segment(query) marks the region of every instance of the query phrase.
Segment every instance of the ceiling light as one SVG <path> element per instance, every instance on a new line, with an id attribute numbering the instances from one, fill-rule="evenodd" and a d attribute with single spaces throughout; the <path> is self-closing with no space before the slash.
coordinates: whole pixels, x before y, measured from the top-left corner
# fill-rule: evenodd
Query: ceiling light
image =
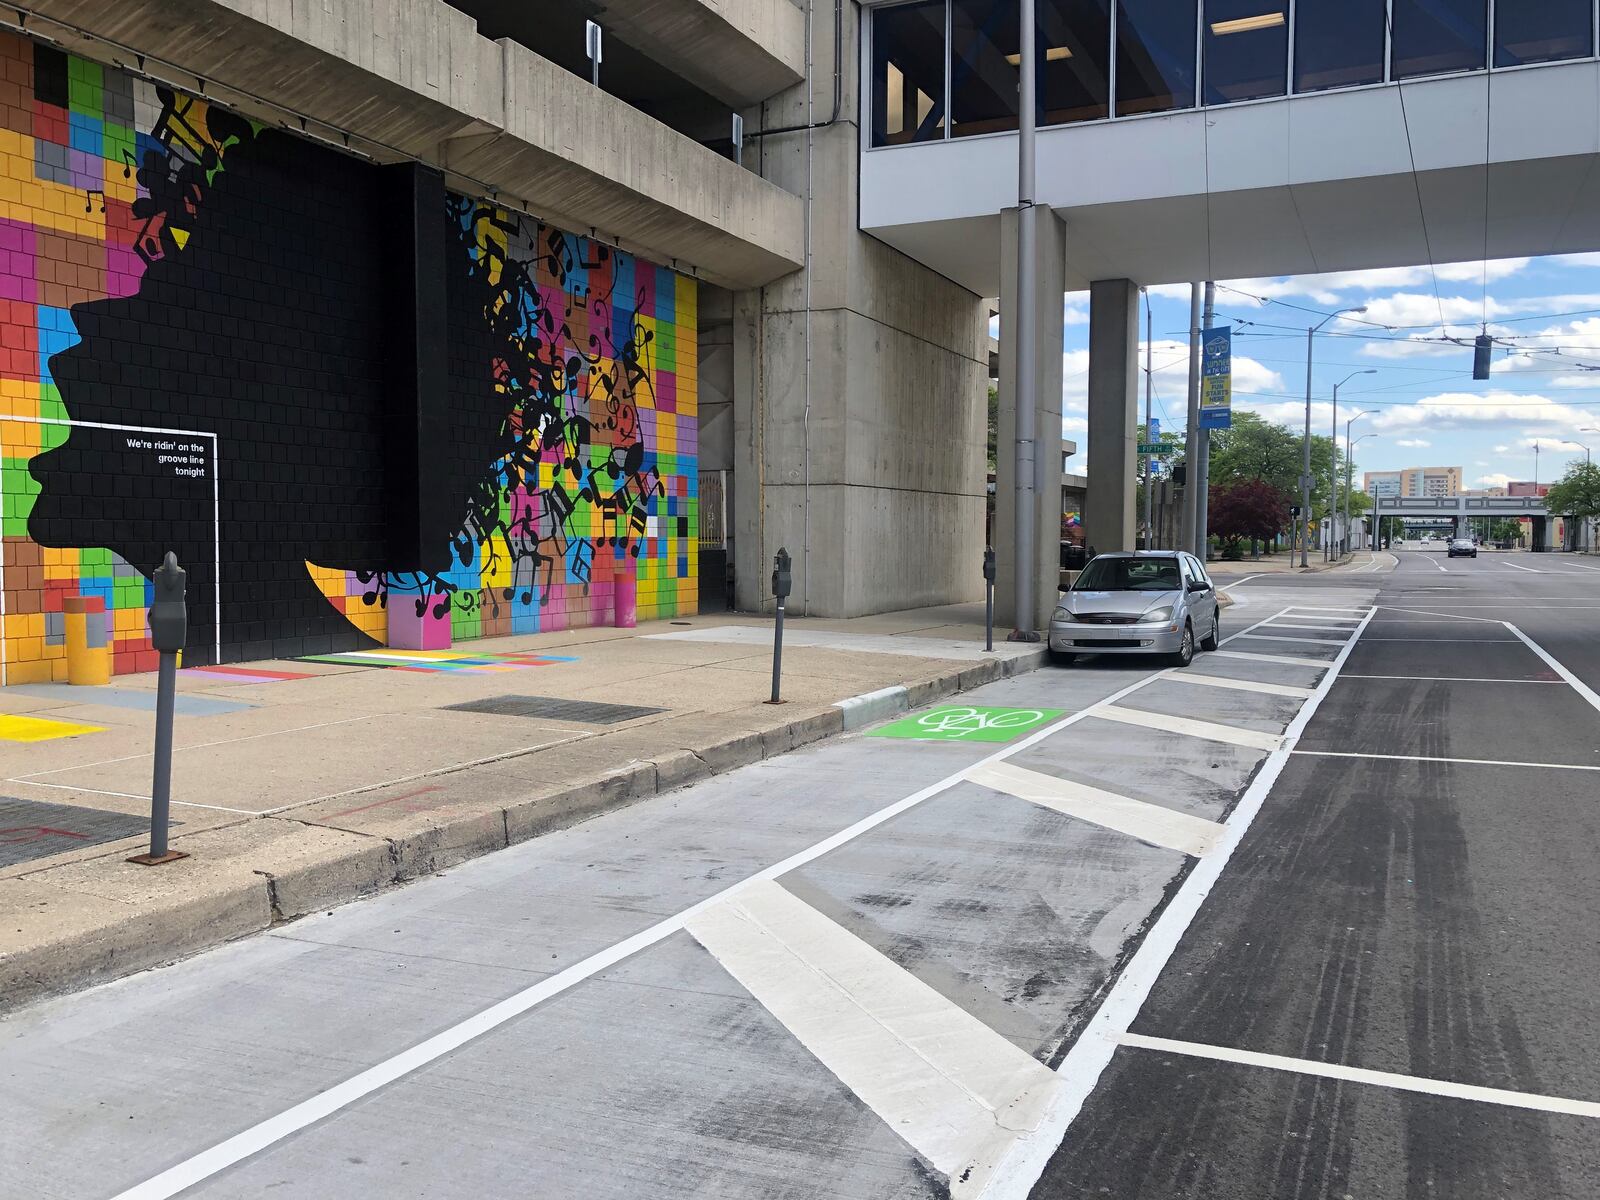
<path id="1" fill-rule="evenodd" d="M 1044 55 L 1045 62 L 1063 61 L 1072 57 L 1072 53 L 1069 47 L 1052 47 L 1045 50 Z M 1005 56 L 1006 62 L 1015 67 L 1020 67 L 1021 57 L 1020 53 L 1013 53 Z"/>
<path id="2" fill-rule="evenodd" d="M 1283 12 L 1271 12 L 1253 16 L 1213 22 L 1210 27 L 1214 35 L 1222 35 L 1271 28 L 1284 25 L 1285 21 Z"/>

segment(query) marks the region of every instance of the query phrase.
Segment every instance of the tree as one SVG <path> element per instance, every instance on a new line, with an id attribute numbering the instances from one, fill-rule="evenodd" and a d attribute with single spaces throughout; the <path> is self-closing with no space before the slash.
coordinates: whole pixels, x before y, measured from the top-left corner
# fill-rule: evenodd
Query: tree
<path id="1" fill-rule="evenodd" d="M 1273 485 L 1283 496 L 1299 498 L 1304 451 L 1302 433 L 1264 419 L 1250 411 L 1234 411 L 1231 428 L 1212 432 L 1208 481 L 1214 485 L 1243 480 L 1259 480 Z M 1338 463 L 1342 490 L 1343 456 L 1338 454 L 1330 436 L 1314 434 L 1311 439 L 1312 508 L 1314 519 L 1326 514 L 1329 474 Z"/>
<path id="2" fill-rule="evenodd" d="M 1209 530 L 1223 540 L 1225 554 L 1237 554 L 1237 543 L 1245 538 L 1267 542 L 1287 525 L 1290 519 L 1286 498 L 1278 488 L 1263 480 L 1238 480 L 1209 487 L 1208 510 Z"/>
<path id="3" fill-rule="evenodd" d="M 997 470 L 998 408 L 998 388 L 993 384 L 989 384 L 987 396 L 987 456 L 988 470 L 992 473 Z"/>
<path id="4" fill-rule="evenodd" d="M 1551 486 L 1545 498 L 1548 512 L 1582 520 L 1600 516 L 1600 468 L 1586 461 L 1574 461 L 1560 480 Z"/>

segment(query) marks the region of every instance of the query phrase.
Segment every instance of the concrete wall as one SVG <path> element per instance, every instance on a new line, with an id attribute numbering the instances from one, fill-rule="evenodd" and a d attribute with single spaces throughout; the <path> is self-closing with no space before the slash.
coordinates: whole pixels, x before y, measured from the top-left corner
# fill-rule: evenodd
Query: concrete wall
<path id="1" fill-rule="evenodd" d="M 856 13 L 851 10 L 845 20 L 843 95 L 839 121 L 827 128 L 756 139 L 745 161 L 787 190 L 815 196 L 811 217 L 811 271 L 794 275 L 738 297 L 736 314 L 735 535 L 739 607 L 765 607 L 772 555 L 783 545 L 795 559 L 791 611 L 848 616 L 980 597 L 984 526 L 987 351 L 986 313 L 979 298 L 857 230 Z M 834 58 L 832 5 L 817 4 L 813 13 L 812 120 L 824 123 L 831 114 Z M 766 107 L 768 128 L 803 123 L 807 117 L 805 90 L 799 87 Z M 806 318 L 810 312 L 809 413 Z"/>

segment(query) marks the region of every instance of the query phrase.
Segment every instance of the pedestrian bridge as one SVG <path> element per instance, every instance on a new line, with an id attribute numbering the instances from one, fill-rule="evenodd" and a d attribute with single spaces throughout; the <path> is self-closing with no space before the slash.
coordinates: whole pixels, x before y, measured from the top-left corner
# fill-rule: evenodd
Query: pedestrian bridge
<path id="1" fill-rule="evenodd" d="M 1379 498 L 1375 501 L 1377 514 L 1386 517 L 1441 518 L 1482 517 L 1497 518 L 1542 518 L 1549 515 L 1545 501 L 1538 497 L 1509 497 L 1449 495 L 1437 497 L 1395 497 Z"/>

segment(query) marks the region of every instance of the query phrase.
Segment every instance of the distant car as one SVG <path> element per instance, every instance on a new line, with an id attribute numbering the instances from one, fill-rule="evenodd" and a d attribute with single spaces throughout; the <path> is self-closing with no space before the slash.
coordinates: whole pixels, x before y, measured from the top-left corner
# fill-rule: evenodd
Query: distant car
<path id="1" fill-rule="evenodd" d="M 1457 538 L 1450 541 L 1447 552 L 1447 557 L 1451 558 L 1460 557 L 1466 557 L 1477 558 L 1477 547 L 1472 538 Z"/>
<path id="2" fill-rule="evenodd" d="M 1053 662 L 1070 663 L 1080 654 L 1116 653 L 1166 656 L 1173 666 L 1188 666 L 1196 649 L 1216 650 L 1220 637 L 1219 608 L 1215 586 L 1198 559 L 1188 553 L 1169 551 L 1140 551 L 1099 555 L 1090 561 L 1069 590 L 1064 590 L 1050 621 L 1048 644 Z"/>

